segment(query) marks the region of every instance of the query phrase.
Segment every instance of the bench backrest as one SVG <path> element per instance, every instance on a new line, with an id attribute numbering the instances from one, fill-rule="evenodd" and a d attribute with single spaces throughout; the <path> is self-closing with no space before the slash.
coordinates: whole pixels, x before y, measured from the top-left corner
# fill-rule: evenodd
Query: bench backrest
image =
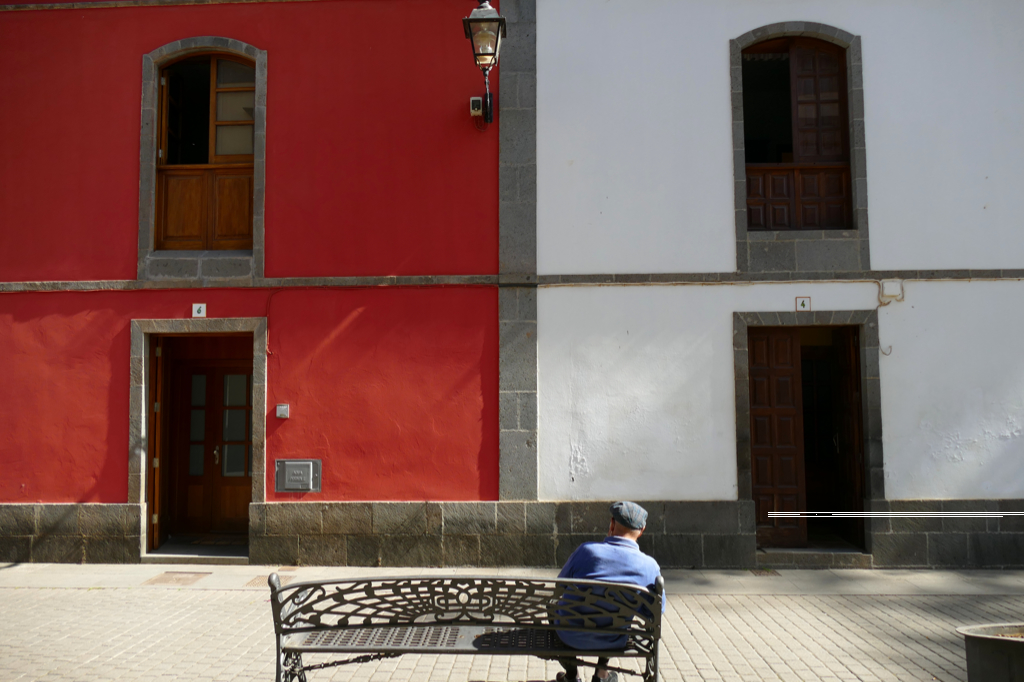
<path id="1" fill-rule="evenodd" d="M 656 640 L 660 637 L 663 583 L 659 576 L 654 592 L 632 585 L 582 580 L 501 578 L 497 577 L 395 577 L 296 583 L 282 587 L 276 573 L 269 577 L 275 632 L 284 635 L 328 629 L 425 626 L 439 624 L 488 625 L 514 625 L 553 630 L 600 631 L 618 630 Z"/>

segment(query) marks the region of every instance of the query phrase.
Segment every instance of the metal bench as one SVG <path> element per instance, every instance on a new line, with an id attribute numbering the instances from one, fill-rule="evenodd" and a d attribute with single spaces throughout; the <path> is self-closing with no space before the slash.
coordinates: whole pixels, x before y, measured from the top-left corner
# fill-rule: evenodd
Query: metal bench
<path id="1" fill-rule="evenodd" d="M 277 682 L 305 681 L 307 671 L 410 654 L 531 655 L 543 659 L 576 658 L 578 665 L 595 666 L 578 657 L 629 658 L 646 659 L 642 673 L 607 665 L 609 670 L 641 676 L 645 682 L 657 682 L 658 655 L 664 587 L 660 576 L 653 592 L 631 585 L 581 580 L 531 579 L 488 577 L 394 577 L 294 583 L 282 587 L 277 573 L 269 575 L 277 654 Z M 577 650 L 563 645 L 555 630 L 627 635 L 626 645 L 618 650 Z M 304 666 L 302 654 L 349 654 L 347 658 Z"/>

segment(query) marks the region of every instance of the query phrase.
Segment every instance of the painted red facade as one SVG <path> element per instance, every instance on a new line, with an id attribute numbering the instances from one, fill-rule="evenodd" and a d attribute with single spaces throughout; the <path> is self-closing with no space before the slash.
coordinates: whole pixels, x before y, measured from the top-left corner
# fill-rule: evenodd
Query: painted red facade
<path id="1" fill-rule="evenodd" d="M 143 55 L 174 40 L 198 36 L 228 36 L 267 51 L 266 277 L 491 274 L 497 269 L 497 131 L 478 132 L 468 114 L 468 97 L 480 94 L 482 76 L 474 67 L 460 21 L 467 3 L 432 0 L 341 0 L 324 2 L 242 4 L 5 12 L 0 20 L 0 119 L 10 134 L 0 155 L 0 281 L 135 279 L 138 238 L 140 111 Z"/>
<path id="2" fill-rule="evenodd" d="M 497 294 L 488 288 L 404 289 L 397 291 L 365 289 L 284 291 L 207 289 L 200 292 L 213 317 L 268 317 L 269 336 L 267 442 L 267 462 L 280 458 L 318 458 L 325 462 L 322 493 L 274 495 L 271 466 L 267 481 L 268 499 L 391 500 L 484 500 L 497 498 Z M 130 319 L 186 317 L 200 291 L 161 292 L 11 293 L 0 295 L 0 358 L 4 358 L 0 398 L 7 407 L 0 415 L 5 476 L 0 479 L 0 502 L 126 502 L 128 476 Z M 291 404 L 291 419 L 275 418 L 272 407 L 280 402 Z"/>
<path id="3" fill-rule="evenodd" d="M 468 115 L 468 99 L 482 88 L 459 20 L 469 11 L 465 2 L 429 0 L 340 0 L 316 2 L 9 11 L 0 13 L 0 119 L 9 133 L 0 151 L 0 282 L 135 280 L 138 244 L 142 56 L 172 41 L 198 36 L 228 36 L 267 51 L 265 274 L 267 278 L 495 274 L 498 266 L 497 129 L 479 132 Z M 210 317 L 266 317 L 269 331 L 266 499 L 383 500 L 496 500 L 498 493 L 498 300 L 496 287 L 254 288 L 68 292 L 0 292 L 0 452 L 6 473 L 0 480 L 0 502 L 127 502 L 128 492 L 130 320 L 188 318 L 194 301 L 207 303 Z M 301 496 L 274 494 L 273 462 L 277 458 L 318 458 L 324 462 L 323 492 Z M 287 422 L 271 416 L 276 402 L 291 404 Z"/>

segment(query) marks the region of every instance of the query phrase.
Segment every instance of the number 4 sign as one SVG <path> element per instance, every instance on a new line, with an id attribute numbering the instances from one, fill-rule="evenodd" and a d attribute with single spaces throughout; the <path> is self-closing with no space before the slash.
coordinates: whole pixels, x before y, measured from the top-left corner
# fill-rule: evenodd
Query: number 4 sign
<path id="1" fill-rule="evenodd" d="M 795 300 L 796 305 L 795 306 L 797 312 L 802 312 L 811 311 L 811 297 L 796 297 Z"/>

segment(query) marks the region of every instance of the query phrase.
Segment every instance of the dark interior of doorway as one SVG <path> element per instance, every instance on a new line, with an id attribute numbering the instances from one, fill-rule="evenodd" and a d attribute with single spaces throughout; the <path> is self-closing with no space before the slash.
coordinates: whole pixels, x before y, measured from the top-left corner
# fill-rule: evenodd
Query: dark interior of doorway
<path id="1" fill-rule="evenodd" d="M 240 407 L 222 401 L 221 410 L 207 413 L 203 456 L 207 474 L 216 474 L 227 465 L 227 447 L 218 441 L 226 439 L 228 410 L 251 409 L 251 379 L 253 355 L 253 337 L 251 333 L 207 335 L 189 334 L 155 336 L 151 338 L 152 400 L 163 408 L 151 412 L 155 419 L 150 447 L 154 455 L 150 462 L 147 497 L 152 515 L 149 533 L 149 553 L 208 556 L 247 556 L 247 521 L 244 517 L 231 528 L 211 526 L 197 528 L 193 519 L 186 518 L 192 513 L 188 488 L 193 487 L 196 447 L 191 414 L 197 407 L 193 374 L 199 372 L 208 375 L 210 385 L 205 395 L 216 399 L 225 375 L 250 375 L 244 393 L 248 393 Z M 235 487 L 248 481 L 251 489 L 251 472 L 247 471 L 231 480 Z M 219 444 L 215 460 L 211 458 L 213 444 Z M 213 409 L 213 401 L 197 403 Z"/>
<path id="2" fill-rule="evenodd" d="M 806 498 L 807 512 L 857 512 L 863 510 L 862 424 L 858 329 L 853 327 L 800 327 L 800 346 Z M 807 547 L 831 551 L 864 550 L 863 519 L 830 517 L 810 517 L 807 523 Z"/>

